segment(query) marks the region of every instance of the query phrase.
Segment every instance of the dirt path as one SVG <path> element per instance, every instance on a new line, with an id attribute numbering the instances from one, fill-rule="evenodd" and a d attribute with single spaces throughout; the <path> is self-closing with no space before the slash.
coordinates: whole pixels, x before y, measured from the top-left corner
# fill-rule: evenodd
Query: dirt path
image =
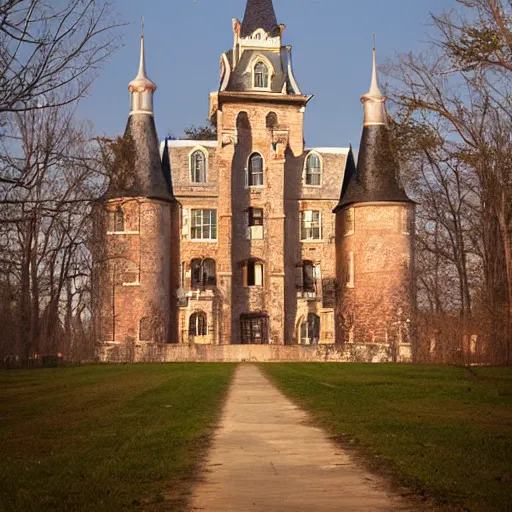
<path id="1" fill-rule="evenodd" d="M 255 511 L 259 512 L 310 511 L 320 512 L 349 511 L 405 511 L 414 508 L 399 497 L 390 494 L 379 479 L 358 467 L 344 451 L 330 440 L 323 431 L 309 425 L 307 415 L 279 392 L 254 365 L 239 365 L 223 413 L 220 426 L 207 461 L 203 478 L 194 491 L 191 511 Z"/>

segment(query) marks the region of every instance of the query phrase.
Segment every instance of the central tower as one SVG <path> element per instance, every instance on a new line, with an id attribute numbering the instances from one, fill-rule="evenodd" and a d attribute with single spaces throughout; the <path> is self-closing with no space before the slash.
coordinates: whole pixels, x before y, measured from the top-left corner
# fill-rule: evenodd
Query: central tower
<path id="1" fill-rule="evenodd" d="M 302 94 L 293 74 L 290 46 L 283 46 L 282 39 L 285 26 L 277 23 L 275 11 L 271 0 L 248 0 L 243 21 L 233 20 L 233 48 L 221 55 L 221 77 L 219 91 L 211 94 L 210 116 L 217 124 L 219 139 L 214 163 L 219 170 L 218 189 L 220 201 L 218 211 L 218 286 L 225 299 L 222 314 L 221 343 L 241 344 L 263 343 L 284 344 L 288 336 L 285 330 L 286 286 L 291 288 L 290 296 L 296 294 L 294 282 L 285 283 L 286 238 L 285 227 L 285 187 L 288 162 L 303 155 L 303 122 L 305 107 L 310 97 Z"/>

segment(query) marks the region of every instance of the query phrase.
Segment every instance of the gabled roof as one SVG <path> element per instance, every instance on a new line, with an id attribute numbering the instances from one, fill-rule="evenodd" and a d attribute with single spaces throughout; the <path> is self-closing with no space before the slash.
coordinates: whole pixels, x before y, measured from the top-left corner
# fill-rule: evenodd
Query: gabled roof
<path id="1" fill-rule="evenodd" d="M 278 25 L 272 0 L 247 0 L 246 8 L 241 28 L 241 37 L 248 37 L 256 30 L 260 28 L 264 30 L 268 33 L 273 33 Z"/>

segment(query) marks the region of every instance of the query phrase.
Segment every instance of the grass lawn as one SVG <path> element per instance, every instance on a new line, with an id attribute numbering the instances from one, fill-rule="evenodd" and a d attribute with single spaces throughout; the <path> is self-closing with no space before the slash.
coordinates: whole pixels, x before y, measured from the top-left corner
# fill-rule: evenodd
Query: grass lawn
<path id="1" fill-rule="evenodd" d="M 86 511 L 184 510 L 188 492 L 217 420 L 235 365 L 219 364 L 173 364 L 165 365 L 88 366 L 71 368 L 23 371 L 0 371 L 0 512 Z"/>
<path id="2" fill-rule="evenodd" d="M 453 367 L 400 365 L 325 364 L 275 364 L 262 366 L 267 375 L 288 395 L 310 412 L 314 421 L 328 430 L 342 445 L 355 447 L 372 468 L 392 477 L 395 483 L 437 501 L 443 510 L 468 510 L 476 512 L 512 511 L 512 368 L 481 368 L 469 370 Z"/>

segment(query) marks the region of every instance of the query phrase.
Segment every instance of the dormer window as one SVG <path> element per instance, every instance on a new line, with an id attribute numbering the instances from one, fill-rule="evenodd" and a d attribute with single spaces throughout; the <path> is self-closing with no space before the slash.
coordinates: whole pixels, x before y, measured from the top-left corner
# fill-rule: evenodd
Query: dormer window
<path id="1" fill-rule="evenodd" d="M 269 89 L 269 69 L 262 61 L 258 61 L 254 67 L 254 88 Z"/>
<path id="2" fill-rule="evenodd" d="M 193 152 L 190 157 L 190 163 L 191 181 L 194 183 L 206 183 L 206 156 L 203 151 L 198 149 Z"/>
<path id="3" fill-rule="evenodd" d="M 321 186 L 321 175 L 322 167 L 320 157 L 315 153 L 310 153 L 306 159 L 305 172 L 305 184 L 311 186 Z"/>

